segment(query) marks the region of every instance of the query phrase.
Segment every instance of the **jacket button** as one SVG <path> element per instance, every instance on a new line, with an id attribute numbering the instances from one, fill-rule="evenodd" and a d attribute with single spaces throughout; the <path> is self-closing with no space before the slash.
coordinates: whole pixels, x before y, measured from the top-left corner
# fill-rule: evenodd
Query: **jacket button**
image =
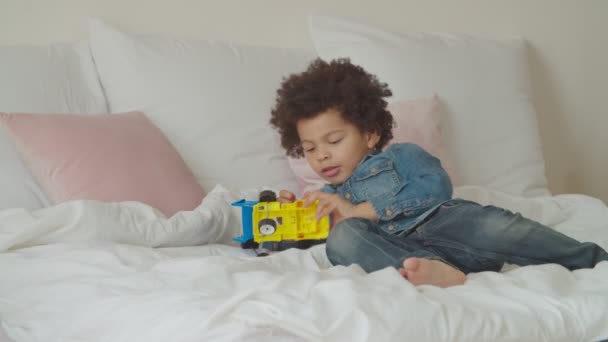
<path id="1" fill-rule="evenodd" d="M 373 167 L 371 170 L 371 171 L 373 174 L 377 173 L 377 168 Z"/>
<path id="2" fill-rule="evenodd" d="M 386 210 L 386 212 L 385 212 L 387 216 L 391 216 L 392 215 L 392 211 L 389 209 L 390 210 Z"/>
<path id="3" fill-rule="evenodd" d="M 395 230 L 395 226 L 393 225 L 391 225 L 388 227 L 390 231 L 394 231 Z"/>
<path id="4" fill-rule="evenodd" d="M 351 197 L 350 193 L 346 193 L 345 196 L 346 199 L 350 199 Z"/>

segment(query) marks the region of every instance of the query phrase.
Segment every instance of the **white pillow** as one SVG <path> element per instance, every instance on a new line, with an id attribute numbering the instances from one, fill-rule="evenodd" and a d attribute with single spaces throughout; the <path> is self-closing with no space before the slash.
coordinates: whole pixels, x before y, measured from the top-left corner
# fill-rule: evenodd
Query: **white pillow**
<path id="1" fill-rule="evenodd" d="M 431 93 L 437 93 L 445 105 L 444 140 L 459 178 L 456 185 L 483 185 L 516 195 L 533 196 L 549 194 L 535 112 L 531 103 L 531 90 L 525 42 L 521 39 L 486 39 L 463 35 L 429 34 L 425 33 L 407 34 L 390 33 L 382 30 L 334 18 L 321 16 L 310 16 L 310 30 L 318 55 L 327 60 L 342 57 L 350 57 L 352 62 L 358 64 L 388 84 L 394 95 L 391 101 L 403 100 Z"/>
<path id="2" fill-rule="evenodd" d="M 0 112 L 100 113 L 107 112 L 107 106 L 86 41 L 74 44 L 55 44 L 47 46 L 0 46 Z M 31 209 L 38 209 L 50 203 L 21 160 L 10 137 L 4 128 L 0 126 L 0 209 L 17 207 Z"/>
<path id="3" fill-rule="evenodd" d="M 184 40 L 161 36 L 140 36 L 123 33 L 97 20 L 90 20 L 91 47 L 111 111 L 116 112 L 142 110 L 164 133 L 180 153 L 206 191 L 210 191 L 217 183 L 233 189 L 240 189 L 267 186 L 297 190 L 297 182 L 287 163 L 285 154 L 276 144 L 277 140 L 269 124 L 270 113 L 282 78 L 291 73 L 302 71 L 315 56 L 309 51 L 238 45 L 206 41 Z"/>

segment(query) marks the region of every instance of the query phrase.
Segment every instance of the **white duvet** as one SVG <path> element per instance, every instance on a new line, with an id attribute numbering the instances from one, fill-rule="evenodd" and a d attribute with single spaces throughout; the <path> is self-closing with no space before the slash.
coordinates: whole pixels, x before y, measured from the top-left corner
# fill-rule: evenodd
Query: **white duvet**
<path id="1" fill-rule="evenodd" d="M 225 243 L 239 233 L 239 212 L 227 203 L 239 197 L 218 186 L 195 211 L 181 213 L 168 220 L 147 206 L 136 203 L 106 204 L 88 201 L 78 201 L 32 212 L 17 209 L 0 211 L 0 317 L 7 334 L 16 341 L 356 341 L 595 341 L 608 338 L 608 262 L 601 263 L 594 268 L 572 272 L 554 264 L 516 268 L 500 273 L 487 272 L 468 275 L 466 285 L 444 289 L 428 286 L 412 286 L 390 267 L 367 275 L 358 267 L 330 267 L 322 245 L 308 250 L 290 250 L 262 258 Z M 586 196 L 568 195 L 531 199 L 518 198 L 475 187 L 457 188 L 458 196 L 513 209 L 580 240 L 594 241 L 608 248 L 608 210 L 601 201 Z"/>

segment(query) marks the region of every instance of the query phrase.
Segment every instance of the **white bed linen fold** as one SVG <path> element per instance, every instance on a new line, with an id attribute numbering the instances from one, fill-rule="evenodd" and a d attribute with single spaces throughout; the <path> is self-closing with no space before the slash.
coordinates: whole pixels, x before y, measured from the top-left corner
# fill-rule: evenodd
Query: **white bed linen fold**
<path id="1" fill-rule="evenodd" d="M 608 262 L 599 263 L 595 268 L 571 272 L 554 264 L 516 268 L 502 273 L 485 272 L 468 275 L 466 285 L 444 289 L 428 286 L 412 286 L 390 267 L 367 275 L 360 267 L 330 267 L 322 245 L 306 250 L 290 250 L 259 259 L 237 247 L 219 244 L 238 234 L 238 211 L 227 203 L 240 197 L 219 187 L 211 192 L 196 211 L 181 213 L 169 219 L 143 204 L 78 201 L 32 212 L 14 209 L 0 212 L 0 316 L 4 328 L 15 341 L 289 341 L 395 341 L 593 341 L 608 337 Z M 572 195 L 525 199 L 494 192 L 480 187 L 463 187 L 456 190 L 458 196 L 515 210 L 581 240 L 591 240 L 608 247 L 608 208 L 600 201 L 586 196 Z"/>

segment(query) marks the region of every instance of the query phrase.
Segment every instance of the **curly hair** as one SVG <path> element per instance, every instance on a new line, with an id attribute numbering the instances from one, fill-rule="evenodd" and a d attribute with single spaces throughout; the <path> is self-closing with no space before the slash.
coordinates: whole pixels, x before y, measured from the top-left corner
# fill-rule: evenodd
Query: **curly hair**
<path id="1" fill-rule="evenodd" d="M 341 113 L 343 119 L 355 125 L 361 132 L 378 134 L 380 138 L 375 148 L 379 149 L 385 146 L 392 138 L 393 117 L 387 109 L 387 103 L 384 98 L 393 95 L 386 83 L 381 83 L 376 76 L 365 71 L 362 67 L 352 64 L 347 57 L 326 62 L 317 57 L 304 72 L 290 75 L 284 78 L 277 92 L 276 104 L 271 112 L 270 124 L 279 132 L 282 147 L 286 150 L 286 154 L 293 157 L 303 157 L 303 151 L 296 127 L 298 120 L 312 118 L 322 112 L 333 109 Z"/>

